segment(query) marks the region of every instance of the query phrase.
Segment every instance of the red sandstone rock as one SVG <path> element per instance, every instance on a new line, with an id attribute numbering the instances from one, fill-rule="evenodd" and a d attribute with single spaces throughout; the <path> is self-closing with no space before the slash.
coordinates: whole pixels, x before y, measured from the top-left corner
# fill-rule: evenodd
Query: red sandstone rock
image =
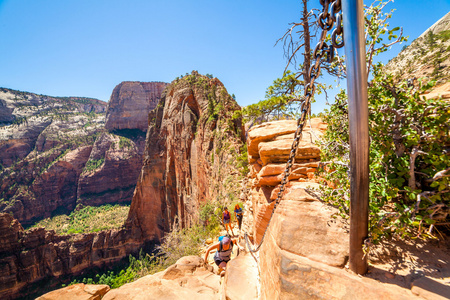
<path id="1" fill-rule="evenodd" d="M 103 133 L 96 141 L 90 155 L 89 160 L 96 161 L 101 160 L 105 161 L 97 169 L 83 172 L 79 177 L 77 193 L 78 201 L 76 202 L 85 205 L 100 205 L 110 203 L 128 203 L 131 201 L 136 184 L 143 161 L 143 153 L 145 142 L 143 138 L 136 138 L 133 140 L 128 140 L 129 144 L 121 146 L 119 136 L 107 133 Z"/>
<path id="2" fill-rule="evenodd" d="M 161 272 L 143 277 L 131 283 L 129 283 L 117 289 L 113 289 L 106 294 L 103 300 L 160 299 L 178 299 L 182 300 L 189 299 L 218 299 L 219 295 L 220 278 L 212 272 L 212 267 L 207 266 L 201 258 L 196 256 L 188 256 L 179 259 L 176 264 Z"/>
<path id="3" fill-rule="evenodd" d="M 233 157 L 223 150 L 222 142 L 226 140 L 236 153 L 242 142 L 242 126 L 240 120 L 231 120 L 231 114 L 240 107 L 228 94 L 220 81 L 194 73 L 171 83 L 163 95 L 158 108 L 149 114 L 150 126 L 147 135 L 147 143 L 145 151 L 144 164 L 139 178 L 128 218 L 142 229 L 143 235 L 148 239 L 160 239 L 166 231 L 169 231 L 175 219 L 183 227 L 188 226 L 198 218 L 199 204 L 216 198 L 219 193 L 225 194 L 224 175 L 230 174 L 232 180 L 238 182 L 238 174 Z M 214 113 L 214 107 L 219 105 L 223 108 Z M 221 168 L 222 172 L 217 171 Z"/>
<path id="4" fill-rule="evenodd" d="M 107 285 L 100 285 L 88 284 L 78 283 L 80 284 L 71 285 L 67 287 L 50 292 L 43 295 L 35 299 L 38 300 L 58 300 L 62 299 L 67 300 L 100 300 L 111 288 Z"/>
<path id="5" fill-rule="evenodd" d="M 107 110 L 105 127 L 107 130 L 126 129 L 138 129 L 143 131 L 147 131 L 148 125 L 148 112 L 156 107 L 161 97 L 162 92 L 168 84 L 163 82 L 131 82 L 127 81 L 121 83 L 115 87 L 112 93 Z"/>
<path id="6" fill-rule="evenodd" d="M 72 236 L 58 236 L 52 231 L 48 231 L 43 228 L 35 228 L 25 232 L 20 225 L 10 214 L 0 213 L 0 299 L 10 299 L 19 295 L 24 296 L 35 291 L 25 288 L 29 284 L 39 282 L 45 278 L 76 274 L 87 268 L 117 261 L 132 253 L 137 253 L 142 246 L 143 242 L 138 230 L 132 228 L 117 230 L 110 230 L 89 234 L 80 234 Z"/>

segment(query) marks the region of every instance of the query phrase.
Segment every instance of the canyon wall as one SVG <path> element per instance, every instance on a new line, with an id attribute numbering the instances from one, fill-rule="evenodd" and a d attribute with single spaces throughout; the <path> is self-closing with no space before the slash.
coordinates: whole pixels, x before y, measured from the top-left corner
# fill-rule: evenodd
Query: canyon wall
<path id="1" fill-rule="evenodd" d="M 148 125 L 148 112 L 152 110 L 156 107 L 167 84 L 163 82 L 135 82 L 125 81 L 116 86 L 113 91 L 111 96 L 106 114 L 105 128 L 108 130 L 127 129 L 138 129 L 142 131 L 147 131 Z"/>
<path id="2" fill-rule="evenodd" d="M 207 201 L 219 201 L 237 192 L 244 175 L 238 172 L 236 162 L 242 149 L 244 137 L 241 118 L 232 118 L 234 111 L 240 109 L 218 79 L 205 77 L 195 72 L 172 83 L 163 95 L 160 104 L 149 115 L 149 126 L 145 143 L 139 146 L 132 135 L 137 133 L 129 129 L 117 129 L 113 132 L 99 132 L 93 144 L 67 151 L 58 157 L 33 183 L 28 193 L 39 187 L 43 195 L 54 194 L 59 196 L 32 208 L 38 213 L 43 214 L 50 212 L 58 205 L 69 207 L 75 203 L 94 205 L 116 195 L 124 195 L 131 190 L 129 183 L 139 172 L 139 178 L 134 194 L 128 218 L 121 229 L 104 231 L 96 233 L 61 236 L 41 228 L 24 231 L 19 222 L 7 213 L 0 214 L 0 298 L 8 299 L 26 295 L 34 291 L 32 287 L 56 278 L 80 274 L 84 270 L 109 264 L 121 259 L 145 246 L 159 241 L 175 222 L 182 226 L 188 226 L 198 218 L 199 206 Z M 145 145 L 144 166 L 137 165 Z M 124 131 L 130 138 L 120 135 Z M 71 196 L 75 190 L 77 197 Z"/>
<path id="3" fill-rule="evenodd" d="M 62 236 L 56 235 L 54 231 L 48 231 L 43 228 L 36 228 L 25 232 L 19 222 L 10 215 L 5 213 L 0 214 L 0 299 L 16 299 L 18 295 L 25 296 L 37 291 L 39 287 L 36 283 L 47 282 L 53 278 L 69 275 L 76 275 L 88 268 L 98 267 L 118 261 L 131 253 L 137 253 L 142 245 L 142 238 L 137 230 L 130 228 L 125 228 L 118 230 L 109 230 L 96 233 Z"/>
<path id="4" fill-rule="evenodd" d="M 148 130 L 144 161 L 130 209 L 129 219 L 138 224 L 147 239 L 160 239 L 166 231 L 169 231 L 175 220 L 182 228 L 189 225 L 198 218 L 199 208 L 204 202 L 219 200 L 238 187 L 242 177 L 237 170 L 236 160 L 243 142 L 243 132 L 242 123 L 239 118 L 232 119 L 233 112 L 241 109 L 228 93 L 222 83 L 216 78 L 209 78 L 194 72 L 192 74 L 176 80 L 167 87 L 157 108 L 149 114 L 150 125 Z"/>
<path id="5" fill-rule="evenodd" d="M 148 125 L 148 112 L 155 107 L 166 84 L 161 82 L 123 82 L 114 89 L 107 110 L 106 103 L 95 99 L 70 97 L 54 97 L 38 95 L 6 89 L 0 89 L 0 101 L 4 110 L 0 123 L 0 175 L 2 179 L 0 186 L 0 212 L 12 213 L 25 227 L 39 220 L 61 213 L 69 213 L 78 205 L 99 205 L 111 203 L 130 203 L 142 164 L 145 145 L 145 132 Z M 106 124 L 110 131 L 105 130 L 105 110 L 108 116 Z M 137 122 L 129 122 L 130 118 Z"/>

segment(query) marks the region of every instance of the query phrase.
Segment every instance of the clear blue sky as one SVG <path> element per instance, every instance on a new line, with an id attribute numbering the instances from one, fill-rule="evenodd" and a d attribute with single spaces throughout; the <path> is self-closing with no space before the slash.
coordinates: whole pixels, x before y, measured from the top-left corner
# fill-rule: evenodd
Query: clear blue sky
<path id="1" fill-rule="evenodd" d="M 0 86 L 25 91 L 55 96 L 86 96 L 108 101 L 114 87 L 122 81 L 160 81 L 171 82 L 175 77 L 196 70 L 203 74 L 209 73 L 219 78 L 231 94 L 235 94 L 240 105 L 248 105 L 264 98 L 265 91 L 274 79 L 281 76 L 285 65 L 282 45 L 274 46 L 277 39 L 283 35 L 289 23 L 299 19 L 299 0 L 219 1 L 209 0 L 173 1 L 139 0 L 0 0 Z M 387 7 L 397 9 L 391 22 L 392 27 L 403 26 L 405 35 L 409 35 L 412 41 L 450 10 L 450 0 L 397 0 Z M 397 46 L 381 58 L 384 62 L 396 55 L 403 46 Z M 321 111 L 324 106 L 320 101 L 313 106 L 313 112 Z M 309 7 L 319 7 L 319 0 L 312 0 Z"/>

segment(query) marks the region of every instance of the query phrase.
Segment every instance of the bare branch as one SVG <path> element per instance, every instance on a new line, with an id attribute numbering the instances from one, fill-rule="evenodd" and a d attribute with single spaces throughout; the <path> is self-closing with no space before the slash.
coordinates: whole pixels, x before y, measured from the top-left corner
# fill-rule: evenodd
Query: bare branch
<path id="1" fill-rule="evenodd" d="M 416 157 L 420 154 L 429 154 L 425 152 L 418 149 L 417 146 L 414 146 L 411 152 L 410 157 L 410 163 L 409 176 L 408 185 L 411 190 L 415 190 L 416 189 L 415 172 L 414 174 L 415 165 L 415 161 Z"/>
<path id="2" fill-rule="evenodd" d="M 430 179 L 426 180 L 426 182 L 432 182 L 440 179 L 446 177 L 450 177 L 450 175 L 446 175 L 446 174 L 450 169 L 449 167 L 448 169 L 444 170 L 442 170 L 438 172 Z"/>

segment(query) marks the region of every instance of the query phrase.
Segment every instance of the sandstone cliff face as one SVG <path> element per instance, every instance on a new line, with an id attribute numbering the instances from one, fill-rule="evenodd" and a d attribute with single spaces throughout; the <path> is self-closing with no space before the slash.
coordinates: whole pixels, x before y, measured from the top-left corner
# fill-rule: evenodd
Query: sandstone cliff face
<path id="1" fill-rule="evenodd" d="M 128 129 L 138 129 L 142 131 L 147 131 L 148 125 L 148 112 L 156 107 L 167 84 L 163 82 L 122 82 L 114 88 L 111 96 L 106 114 L 106 120 L 105 127 L 107 130 Z"/>
<path id="2" fill-rule="evenodd" d="M 97 135 L 104 129 L 104 112 L 106 108 L 106 103 L 94 99 L 80 98 L 58 98 L 14 91 L 5 89 L 0 89 L 0 98 L 12 108 L 12 124 L 2 123 L 0 129 L 0 176 L 2 180 L 0 184 L 0 211 L 12 213 L 25 225 L 49 216 L 58 209 L 65 213 L 75 208 L 77 197 L 77 187 L 78 177 L 89 157 L 90 152 Z"/>
<path id="3" fill-rule="evenodd" d="M 231 118 L 233 112 L 240 108 L 228 94 L 220 81 L 194 73 L 173 83 L 164 95 L 160 106 L 150 113 L 151 126 L 148 131 L 145 146 L 145 164 L 141 171 L 128 219 L 124 228 L 120 230 L 111 230 L 93 234 L 66 236 L 56 236 L 54 232 L 41 229 L 23 230 L 18 222 L 8 214 L 0 214 L 2 225 L 0 240 L 5 241 L 0 250 L 0 265 L 2 269 L 0 297 L 11 297 L 24 289 L 26 284 L 38 282 L 43 279 L 78 273 L 87 268 L 113 262 L 135 251 L 148 242 L 158 241 L 176 220 L 185 227 L 197 218 L 200 203 L 226 195 L 232 185 L 223 181 L 237 182 L 240 178 L 235 166 L 236 158 L 243 143 L 241 120 Z M 53 163 L 44 170 L 39 178 L 33 181 L 31 189 L 23 191 L 9 208 L 17 208 L 14 212 L 20 215 L 24 221 L 33 219 L 33 210 L 41 214 L 49 213 L 58 205 L 69 208 L 80 202 L 87 205 L 97 204 L 97 199 L 108 198 L 122 199 L 129 190 L 133 175 L 132 169 L 140 170 L 137 164 L 142 156 L 143 141 L 104 132 L 96 136 L 94 144 L 64 152 L 52 152 L 50 159 Z M 24 170 L 39 163 L 37 158 L 43 153 L 32 152 L 33 163 L 23 160 L 17 165 Z M 30 205 L 25 198 L 35 203 L 49 193 L 57 195 L 41 207 Z M 44 150 L 49 139 L 42 138 L 39 147 Z M 71 196 L 75 187 L 77 197 Z M 22 176 L 31 181 L 33 177 Z"/>
<path id="4" fill-rule="evenodd" d="M 240 119 L 232 120 L 232 113 L 240 108 L 227 92 L 222 83 L 215 78 L 211 79 L 194 73 L 170 84 L 163 95 L 160 104 L 149 116 L 150 121 L 145 152 L 144 165 L 141 171 L 129 213 L 129 220 L 135 222 L 136 226 L 141 228 L 146 238 L 158 240 L 168 231 L 175 220 L 183 227 L 187 226 L 197 219 L 200 203 L 217 199 L 218 195 L 226 195 L 228 186 L 224 183 L 225 179 L 237 183 L 240 178 L 235 166 L 239 148 L 242 144 L 242 127 Z"/>
<path id="5" fill-rule="evenodd" d="M 19 222 L 8 214 L 0 213 L 0 239 L 1 243 L 0 254 L 0 299 L 15 299 L 19 293 L 23 296 L 35 292 L 29 288 L 31 284 L 40 282 L 40 280 L 71 274 L 76 274 L 87 268 L 111 263 L 119 260 L 131 253 L 136 253 L 142 244 L 141 237 L 131 228 L 104 231 L 97 233 L 66 236 L 58 236 L 53 232 L 40 228 L 24 231 Z"/>
<path id="6" fill-rule="evenodd" d="M 70 213 L 78 204 L 89 205 L 100 205 L 110 203 L 130 203 L 142 163 L 145 144 L 145 135 L 140 128 L 128 126 L 126 130 L 119 130 L 120 126 L 112 127 L 118 129 L 113 133 L 105 133 L 105 119 L 106 103 L 94 99 L 82 98 L 62 98 L 43 96 L 0 88 L 0 98 L 4 116 L 0 120 L 0 173 L 2 179 L 0 186 L 0 211 L 13 213 L 15 217 L 25 226 L 57 213 Z M 131 107 L 139 107 L 140 113 L 145 115 L 146 127 L 149 109 L 155 106 L 165 83 L 131 83 L 143 87 L 146 99 L 150 101 L 145 107 L 141 107 L 142 95 L 132 92 L 126 99 L 124 109 Z M 121 116 L 116 115 L 116 121 Z M 127 93 L 125 87 L 123 93 Z"/>
<path id="7" fill-rule="evenodd" d="M 314 173 L 320 159 L 320 149 L 313 143 L 327 127 L 318 119 L 312 119 L 311 124 L 312 130 L 307 126 L 302 138 L 286 191 L 269 224 L 269 222 L 284 168 L 293 138 L 292 134 L 296 128 L 296 122 L 290 121 L 267 122 L 249 129 L 247 142 L 251 166 L 249 175 L 251 187 L 248 200 L 245 206 L 245 222 L 248 232 L 252 232 L 256 243 L 260 242 L 265 231 L 267 230 L 264 240 L 259 252 L 260 288 L 260 299 L 419 299 L 410 290 L 394 285 L 386 285 L 374 280 L 355 275 L 345 269 L 349 253 L 349 224 L 337 216 L 337 209 L 326 205 L 307 192 L 307 188 L 319 188 L 319 179 L 315 178 Z"/>
<path id="8" fill-rule="evenodd" d="M 250 221 L 254 219 L 253 228 L 249 228 L 249 232 L 253 232 L 255 241 L 259 242 L 265 229 L 273 207 L 273 201 L 277 196 L 278 190 L 277 186 L 281 183 L 282 177 L 291 147 L 297 122 L 292 120 L 278 121 L 264 123 L 253 127 L 247 132 L 247 141 L 250 169 L 250 186 L 251 184 L 250 198 L 252 202 L 249 208 L 253 213 L 246 218 Z M 314 143 L 326 128 L 326 125 L 316 118 L 311 120 L 312 131 L 308 125 L 304 130 L 295 159 L 289 181 L 296 184 L 303 184 L 307 182 L 314 186 L 315 181 L 314 177 L 314 173 L 320 161 L 320 149 Z"/>
<path id="9" fill-rule="evenodd" d="M 88 163 L 92 161 L 91 165 L 100 164 L 98 168 L 93 169 L 85 168 L 83 172 L 79 177 L 77 193 L 77 203 L 95 206 L 110 203 L 130 203 L 136 184 L 139 173 L 142 166 L 142 160 L 145 141 L 144 136 L 138 136 L 132 140 L 124 137 L 106 133 L 103 133 L 96 141 L 90 154 Z"/>

